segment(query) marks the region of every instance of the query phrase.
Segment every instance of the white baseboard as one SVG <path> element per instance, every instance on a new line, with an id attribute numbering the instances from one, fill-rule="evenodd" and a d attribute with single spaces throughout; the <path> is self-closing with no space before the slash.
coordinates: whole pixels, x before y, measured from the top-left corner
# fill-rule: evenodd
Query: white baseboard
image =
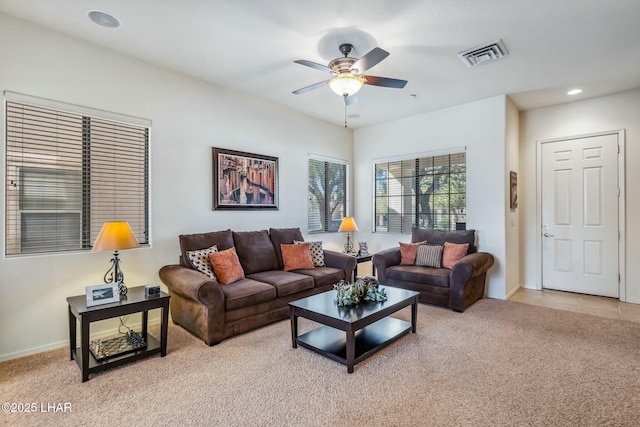
<path id="1" fill-rule="evenodd" d="M 52 343 L 42 346 L 35 347 L 28 349 L 23 350 L 16 352 L 0 355 L 0 362 L 40 353 L 47 351 L 69 346 L 69 341 L 67 340 Z"/>
<path id="2" fill-rule="evenodd" d="M 505 299 L 508 300 L 523 286 L 521 285 L 519 285 L 516 287 L 506 295 Z"/>
<path id="3" fill-rule="evenodd" d="M 69 348 L 69 340 L 59 341 L 40 346 L 11 353 L 0 355 L 0 362 L 27 356 L 65 347 Z M 119 334 L 117 327 L 91 334 L 91 339 L 100 339 L 117 335 Z M 137 331 L 141 331 L 141 322 L 140 322 L 126 326 Z M 149 326 L 153 325 L 160 324 L 161 318 L 149 319 L 148 324 Z"/>

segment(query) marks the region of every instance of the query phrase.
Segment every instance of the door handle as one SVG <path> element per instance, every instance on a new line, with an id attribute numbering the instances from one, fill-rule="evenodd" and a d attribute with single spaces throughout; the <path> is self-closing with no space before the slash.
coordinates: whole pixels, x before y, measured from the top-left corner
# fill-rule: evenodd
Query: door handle
<path id="1" fill-rule="evenodd" d="M 554 236 L 553 234 L 545 233 L 547 232 L 543 233 L 544 237 L 554 237 Z"/>

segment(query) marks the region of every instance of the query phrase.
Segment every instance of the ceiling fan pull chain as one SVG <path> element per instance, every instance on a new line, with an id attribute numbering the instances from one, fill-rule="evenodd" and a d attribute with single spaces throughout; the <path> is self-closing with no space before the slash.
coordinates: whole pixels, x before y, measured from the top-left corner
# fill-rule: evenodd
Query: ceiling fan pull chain
<path id="1" fill-rule="evenodd" d="M 345 117 L 345 126 L 343 127 L 347 128 L 347 105 L 346 101 L 347 95 L 343 95 L 345 102 L 345 107 L 344 105 L 345 111 L 344 115 Z"/>

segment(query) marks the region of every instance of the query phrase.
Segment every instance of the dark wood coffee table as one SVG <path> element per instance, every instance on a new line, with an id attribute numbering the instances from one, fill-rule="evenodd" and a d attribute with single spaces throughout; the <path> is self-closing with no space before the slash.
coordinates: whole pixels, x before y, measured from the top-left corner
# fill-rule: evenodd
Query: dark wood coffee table
<path id="1" fill-rule="evenodd" d="M 388 297 L 387 301 L 380 303 L 365 301 L 352 306 L 342 307 L 337 306 L 337 291 L 332 290 L 289 303 L 293 349 L 300 345 L 347 366 L 348 373 L 353 373 L 355 365 L 409 332 L 416 332 L 418 292 L 384 286 Z M 298 317 L 306 318 L 325 325 L 298 336 Z M 389 316 L 392 314 L 411 305 L 411 323 Z"/>

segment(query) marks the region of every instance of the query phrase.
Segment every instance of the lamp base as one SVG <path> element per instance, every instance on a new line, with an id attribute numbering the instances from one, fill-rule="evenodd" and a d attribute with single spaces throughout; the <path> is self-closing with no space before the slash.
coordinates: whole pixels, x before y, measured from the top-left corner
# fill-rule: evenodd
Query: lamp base
<path id="1" fill-rule="evenodd" d="M 122 297 L 126 296 L 128 291 L 127 287 L 124 284 L 124 276 L 122 272 L 119 267 L 119 262 L 120 262 L 117 249 L 114 253 L 114 256 L 111 260 L 112 264 L 108 271 L 105 273 L 104 278 L 105 283 L 111 283 L 116 282 L 118 285 L 119 292 Z"/>
<path id="2" fill-rule="evenodd" d="M 347 240 L 344 246 L 344 248 L 343 253 L 348 254 L 354 254 L 354 246 L 351 240 L 350 232 L 347 232 Z"/>

